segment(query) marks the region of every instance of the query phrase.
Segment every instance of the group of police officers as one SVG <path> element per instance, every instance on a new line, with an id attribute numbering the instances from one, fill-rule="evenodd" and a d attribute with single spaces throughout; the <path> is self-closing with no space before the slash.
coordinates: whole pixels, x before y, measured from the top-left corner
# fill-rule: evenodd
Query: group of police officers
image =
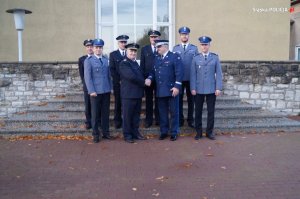
<path id="1" fill-rule="evenodd" d="M 84 98 L 85 103 L 86 129 L 92 129 L 93 141 L 97 144 L 100 140 L 100 133 L 99 128 L 101 128 L 102 139 L 112 139 L 109 132 L 110 94 L 113 88 L 114 100 L 114 119 L 115 129 L 122 128 L 125 142 L 134 143 L 134 140 L 143 140 L 147 139 L 139 131 L 140 117 L 141 111 L 142 99 L 145 93 L 146 107 L 145 129 L 151 127 L 155 119 L 155 124 L 160 126 L 160 134 L 159 139 L 163 140 L 169 136 L 171 141 L 177 140 L 179 132 L 179 127 L 183 126 L 184 122 L 183 107 L 183 99 L 184 93 L 186 93 L 188 105 L 187 125 L 196 129 L 196 133 L 195 140 L 202 139 L 202 113 L 204 101 L 206 101 L 207 107 L 207 120 L 206 137 L 214 141 L 215 137 L 213 130 L 214 126 L 214 117 L 216 96 L 221 95 L 222 85 L 222 72 L 220 62 L 218 55 L 209 51 L 211 38 L 207 36 L 203 36 L 199 37 L 200 47 L 200 54 L 196 45 L 189 43 L 190 28 L 186 27 L 181 27 L 178 31 L 180 35 L 180 44 L 174 46 L 173 50 L 169 52 L 169 44 L 168 40 L 160 39 L 161 33 L 155 30 L 150 30 L 148 33 L 150 44 L 145 46 L 141 49 L 140 66 L 137 61 L 137 50 L 141 47 L 135 43 L 127 43 L 129 37 L 126 35 L 121 35 L 116 38 L 118 45 L 118 49 L 110 53 L 109 59 L 103 55 L 103 49 L 104 43 L 103 39 L 85 40 L 83 44 L 86 48 L 87 55 L 80 57 L 78 62 L 80 75 L 83 84 Z M 195 121 L 194 118 L 194 106 L 195 108 Z"/>

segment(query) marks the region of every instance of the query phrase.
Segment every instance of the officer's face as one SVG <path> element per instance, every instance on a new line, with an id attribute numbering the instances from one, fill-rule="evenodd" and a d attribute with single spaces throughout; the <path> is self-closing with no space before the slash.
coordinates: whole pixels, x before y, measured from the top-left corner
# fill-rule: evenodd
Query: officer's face
<path id="1" fill-rule="evenodd" d="M 94 46 L 93 48 L 94 54 L 98 55 L 102 55 L 103 49 L 103 47 L 101 46 Z"/>
<path id="2" fill-rule="evenodd" d="M 91 54 L 89 55 L 93 54 L 93 46 L 89 45 L 90 46 L 86 46 L 86 50 L 87 54 Z"/>
<path id="3" fill-rule="evenodd" d="M 209 51 L 210 44 L 201 44 L 200 42 L 200 46 L 201 52 L 206 53 Z"/>
<path id="4" fill-rule="evenodd" d="M 189 38 L 189 34 L 180 34 L 180 39 L 182 43 L 184 43 L 188 42 Z"/>
<path id="5" fill-rule="evenodd" d="M 127 41 L 119 41 L 118 44 L 119 48 L 123 50 L 124 50 L 127 43 Z"/>
<path id="6" fill-rule="evenodd" d="M 137 50 L 133 49 L 128 49 L 127 52 L 127 57 L 132 60 L 135 60 L 137 56 Z"/>
<path id="7" fill-rule="evenodd" d="M 161 46 L 157 46 L 157 51 L 160 55 L 164 55 L 168 50 L 168 46 L 166 45 L 159 45 Z"/>
<path id="8" fill-rule="evenodd" d="M 154 35 L 152 35 L 148 38 L 150 38 L 150 42 L 153 46 L 155 44 L 155 40 L 159 39 L 159 37 Z"/>

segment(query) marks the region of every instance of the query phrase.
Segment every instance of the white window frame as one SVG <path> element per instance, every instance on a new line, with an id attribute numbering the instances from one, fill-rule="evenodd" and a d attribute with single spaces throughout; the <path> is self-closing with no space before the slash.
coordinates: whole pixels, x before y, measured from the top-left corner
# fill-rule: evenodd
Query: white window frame
<path id="1" fill-rule="evenodd" d="M 175 6 L 176 0 L 168 0 L 169 2 L 169 22 L 157 22 L 157 1 L 160 1 L 158 0 L 153 0 L 153 23 L 152 28 L 156 30 L 159 26 L 168 26 L 169 28 L 169 45 L 171 49 L 174 46 L 175 42 L 175 33 L 174 28 L 175 30 Z M 101 16 L 101 1 L 103 0 L 95 0 L 95 38 L 102 38 L 102 33 L 101 28 L 104 27 L 113 27 L 113 38 L 117 37 L 118 30 L 117 11 L 117 0 L 112 0 L 113 2 L 113 22 L 111 23 L 102 23 Z M 137 21 L 136 20 L 135 9 L 134 12 L 134 21 Z M 115 50 L 117 48 L 117 44 L 115 41 L 114 46 Z M 136 33 L 136 26 L 134 26 L 134 33 Z M 134 34 L 134 41 L 136 41 L 136 34 Z M 134 0 L 134 9 L 136 8 L 135 4 L 136 0 Z M 133 25 L 131 24 L 121 24 L 124 25 Z M 139 24 L 139 25 L 143 25 L 144 24 Z"/>
<path id="2" fill-rule="evenodd" d="M 295 59 L 296 61 L 300 61 L 300 59 L 298 59 L 299 57 L 300 45 L 296 45 L 295 50 Z"/>

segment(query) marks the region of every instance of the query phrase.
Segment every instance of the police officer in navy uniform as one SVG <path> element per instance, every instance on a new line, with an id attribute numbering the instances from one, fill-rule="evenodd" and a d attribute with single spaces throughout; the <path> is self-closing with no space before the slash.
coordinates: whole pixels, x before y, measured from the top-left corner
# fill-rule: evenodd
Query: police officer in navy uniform
<path id="1" fill-rule="evenodd" d="M 145 78 L 149 76 L 149 74 L 153 69 L 155 57 L 157 56 L 157 53 L 155 45 L 155 40 L 157 40 L 161 34 L 159 31 L 153 30 L 149 30 L 148 35 L 150 40 L 150 44 L 145 46 L 141 49 L 141 53 L 140 64 L 141 66 L 144 70 L 145 74 Z M 150 128 L 148 127 L 152 126 L 153 120 L 153 97 L 155 97 L 155 102 L 154 100 L 155 106 L 154 110 L 155 116 L 155 121 L 158 126 L 159 122 L 159 114 L 156 97 L 155 96 L 155 89 L 156 85 L 154 81 L 150 87 L 145 87 L 146 108 L 145 128 Z"/>
<path id="2" fill-rule="evenodd" d="M 197 133 L 195 139 L 197 140 L 202 138 L 202 113 L 204 100 L 206 101 L 208 114 L 207 119 L 206 137 L 212 140 L 215 140 L 215 136 L 213 131 L 214 125 L 214 117 L 216 96 L 218 96 L 221 94 L 222 86 L 222 71 L 220 61 L 218 55 L 209 51 L 210 46 L 211 38 L 206 36 L 199 37 L 201 53 L 200 53 L 193 58 L 191 70 L 190 75 L 190 83 L 191 91 L 192 95 L 195 95 L 195 128 Z"/>
<path id="3" fill-rule="evenodd" d="M 114 108 L 114 118 L 115 128 L 117 129 L 121 128 L 122 124 L 122 119 L 121 115 L 122 111 L 121 106 L 120 83 L 119 65 L 121 61 L 125 59 L 126 55 L 126 51 L 125 47 L 129 38 L 127 35 L 121 35 L 116 38 L 118 42 L 118 50 L 116 50 L 110 53 L 109 60 L 109 64 L 112 78 L 113 82 L 113 88 L 115 101 Z"/>
<path id="4" fill-rule="evenodd" d="M 83 44 L 85 47 L 87 54 L 88 55 L 84 55 L 79 58 L 78 63 L 80 77 L 83 85 L 84 98 L 85 108 L 85 118 L 86 116 L 85 127 L 87 129 L 91 129 L 92 125 L 91 124 L 91 107 L 90 98 L 84 79 L 84 62 L 86 58 L 92 55 L 93 55 L 93 40 L 89 39 L 85 40 L 84 40 Z"/>
<path id="5" fill-rule="evenodd" d="M 161 140 L 165 139 L 168 135 L 169 129 L 171 135 L 170 140 L 174 142 L 177 138 L 179 131 L 179 93 L 181 88 L 183 76 L 183 65 L 180 57 L 177 53 L 173 53 L 169 51 L 169 47 L 168 40 L 156 40 L 156 47 L 158 51 L 159 56 L 156 57 L 155 62 L 154 69 L 145 82 L 147 86 L 151 85 L 151 81 L 155 81 L 157 86 L 156 91 L 156 95 L 158 100 L 158 104 L 160 120 L 160 131 L 161 133 L 159 139 Z M 170 114 L 170 119 L 171 125 L 169 125 L 169 112 Z"/>
<path id="6" fill-rule="evenodd" d="M 142 98 L 144 94 L 144 89 L 145 83 L 144 72 L 142 68 L 138 64 L 136 60 L 137 52 L 139 45 L 135 43 L 131 43 L 126 45 L 127 52 L 127 56 L 120 64 L 121 91 L 122 102 L 123 112 L 122 110 L 123 116 L 123 129 L 124 139 L 126 142 L 133 143 L 134 139 L 141 140 L 145 140 L 146 138 L 140 134 L 139 129 L 139 125 L 141 109 Z"/>
<path id="7" fill-rule="evenodd" d="M 179 28 L 178 33 L 179 31 L 181 44 L 174 46 L 173 51 L 177 53 L 181 56 L 184 68 L 184 74 L 182 84 L 182 92 L 180 93 L 179 100 L 179 116 L 180 126 L 183 126 L 184 122 L 183 107 L 183 100 L 184 90 L 186 93 L 188 105 L 188 116 L 187 118 L 188 126 L 194 128 L 194 97 L 195 96 L 191 95 L 190 88 L 190 73 L 192 61 L 193 57 L 197 54 L 198 54 L 198 50 L 197 46 L 194 45 L 189 43 L 189 38 L 190 30 L 189 28 L 184 26 L 184 27 Z"/>
<path id="8" fill-rule="evenodd" d="M 110 139 L 112 138 L 109 133 L 109 115 L 110 99 L 111 85 L 110 72 L 108 62 L 108 58 L 102 55 L 103 51 L 104 41 L 101 39 L 95 39 L 93 42 L 93 47 L 94 55 L 93 55 L 84 60 L 84 78 L 90 97 L 92 112 L 91 116 L 92 116 L 91 120 L 93 132 L 93 141 L 97 144 L 100 140 L 100 133 L 98 127 L 98 122 L 100 115 L 101 117 L 102 138 L 106 139 Z"/>

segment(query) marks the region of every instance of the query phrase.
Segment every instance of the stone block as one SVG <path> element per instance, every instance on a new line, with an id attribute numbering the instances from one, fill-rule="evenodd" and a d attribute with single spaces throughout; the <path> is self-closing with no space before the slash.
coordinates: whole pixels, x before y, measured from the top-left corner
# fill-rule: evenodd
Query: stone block
<path id="1" fill-rule="evenodd" d="M 286 108 L 286 102 L 282 100 L 277 100 L 276 108 L 278 108 L 282 109 Z"/>
<path id="2" fill-rule="evenodd" d="M 249 92 L 240 92 L 239 95 L 239 97 L 244 99 L 248 99 L 250 95 Z"/>
<path id="3" fill-rule="evenodd" d="M 270 94 L 270 99 L 275 99 L 276 100 L 280 99 L 284 99 L 284 95 L 282 94 Z"/>
<path id="4" fill-rule="evenodd" d="M 243 85 L 238 85 L 237 89 L 240 91 L 248 91 L 249 90 L 249 86 L 246 84 L 241 84 Z"/>
<path id="5" fill-rule="evenodd" d="M 295 92 L 293 91 L 286 91 L 285 94 L 285 100 L 294 100 Z"/>
<path id="6" fill-rule="evenodd" d="M 21 101 L 13 101 L 12 103 L 12 107 L 22 107 L 23 106 L 23 102 Z"/>
<path id="7" fill-rule="evenodd" d="M 46 85 L 45 81 L 35 81 L 34 86 L 37 87 L 45 87 Z"/>
<path id="8" fill-rule="evenodd" d="M 252 93 L 250 96 L 251 99 L 259 99 L 260 98 L 260 94 L 258 93 Z"/>

